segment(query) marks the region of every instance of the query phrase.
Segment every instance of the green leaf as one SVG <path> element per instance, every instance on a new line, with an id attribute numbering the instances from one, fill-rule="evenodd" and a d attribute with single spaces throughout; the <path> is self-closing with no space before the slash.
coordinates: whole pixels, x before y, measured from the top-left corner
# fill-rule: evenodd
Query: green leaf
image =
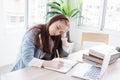
<path id="1" fill-rule="evenodd" d="M 70 4 L 71 6 L 70 0 L 67 0 L 67 4 L 66 2 L 68 12 L 68 16 L 70 16 L 71 8 Z"/>
<path id="2" fill-rule="evenodd" d="M 48 5 L 51 9 L 54 9 L 50 12 L 52 13 L 47 12 L 50 14 L 51 14 L 55 13 L 54 14 L 60 13 L 66 15 L 68 17 L 74 17 L 78 15 L 79 13 L 80 15 L 80 9 L 79 11 L 78 7 L 82 2 L 82 0 L 78 0 L 75 5 L 76 6 L 72 7 L 71 2 L 71 0 L 59 0 L 59 2 L 49 2 Z M 54 10 L 54 11 L 53 12 L 53 10 Z M 56 12 L 57 12 L 58 13 L 56 13 Z"/>
<path id="3" fill-rule="evenodd" d="M 52 3 L 48 3 L 48 6 L 52 8 L 52 9 L 61 10 L 60 5 L 59 3 L 55 2 L 50 2 Z"/>
<path id="4" fill-rule="evenodd" d="M 47 20 L 51 17 L 57 14 L 61 14 L 61 12 L 56 11 L 52 11 L 50 12 L 46 12 L 48 13 L 44 16 L 46 16 L 46 20 Z"/>
<path id="5" fill-rule="evenodd" d="M 59 0 L 62 5 L 64 2 L 64 0 Z"/>
<path id="6" fill-rule="evenodd" d="M 63 5 L 63 9 L 66 15 L 68 14 L 67 4 L 66 6 L 65 2 Z"/>
<path id="7" fill-rule="evenodd" d="M 76 4 L 74 5 L 73 9 L 78 8 L 78 7 L 82 2 L 84 0 L 77 0 Z"/>
<path id="8" fill-rule="evenodd" d="M 75 10 L 71 16 L 72 17 L 78 16 L 79 13 L 80 15 L 80 10 Z"/>

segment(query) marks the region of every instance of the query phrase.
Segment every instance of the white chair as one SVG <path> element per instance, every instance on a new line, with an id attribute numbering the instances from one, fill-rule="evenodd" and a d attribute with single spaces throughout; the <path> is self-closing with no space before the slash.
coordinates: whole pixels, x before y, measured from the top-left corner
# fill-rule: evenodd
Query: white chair
<path id="1" fill-rule="evenodd" d="M 82 32 L 81 42 L 80 47 L 81 51 L 83 49 L 84 43 L 84 42 L 88 41 L 86 42 L 99 42 L 108 44 L 109 38 L 109 34 L 102 33 L 98 33 L 88 32 Z"/>

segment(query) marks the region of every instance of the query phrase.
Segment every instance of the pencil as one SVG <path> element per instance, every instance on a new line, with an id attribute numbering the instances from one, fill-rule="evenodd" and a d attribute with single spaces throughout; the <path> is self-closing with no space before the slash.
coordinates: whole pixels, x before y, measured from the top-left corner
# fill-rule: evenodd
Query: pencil
<path id="1" fill-rule="evenodd" d="M 57 54 L 57 57 L 60 58 L 58 50 L 56 50 Z"/>

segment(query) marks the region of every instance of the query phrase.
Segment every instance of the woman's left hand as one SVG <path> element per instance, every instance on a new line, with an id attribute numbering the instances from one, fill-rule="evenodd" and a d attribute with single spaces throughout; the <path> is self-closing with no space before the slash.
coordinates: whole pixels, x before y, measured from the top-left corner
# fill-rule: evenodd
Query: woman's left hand
<path id="1" fill-rule="evenodd" d="M 66 38 L 67 33 L 66 32 L 61 34 L 61 38 Z"/>

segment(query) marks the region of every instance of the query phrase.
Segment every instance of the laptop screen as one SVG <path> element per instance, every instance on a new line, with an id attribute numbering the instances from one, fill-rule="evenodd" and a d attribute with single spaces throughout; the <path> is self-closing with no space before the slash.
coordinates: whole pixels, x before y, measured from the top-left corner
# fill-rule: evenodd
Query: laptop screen
<path id="1" fill-rule="evenodd" d="M 103 63 L 101 68 L 100 77 L 100 79 L 106 70 L 109 64 L 110 59 L 111 55 L 109 54 L 113 51 L 111 49 L 110 53 L 104 55 L 104 58 Z"/>

